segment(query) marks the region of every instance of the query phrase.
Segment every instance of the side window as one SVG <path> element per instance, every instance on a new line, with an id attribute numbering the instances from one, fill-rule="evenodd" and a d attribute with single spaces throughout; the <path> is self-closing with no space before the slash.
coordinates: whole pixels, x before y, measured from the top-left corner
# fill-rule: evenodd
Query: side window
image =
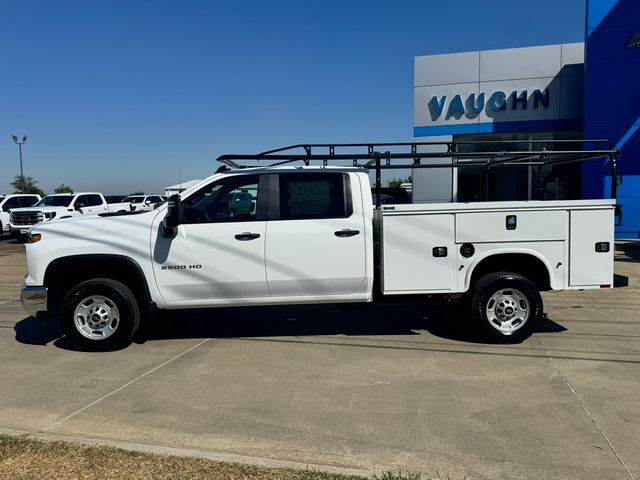
<path id="1" fill-rule="evenodd" d="M 348 180 L 346 175 L 338 173 L 293 173 L 291 174 L 279 174 L 279 219 L 307 219 L 342 218 L 350 216 L 352 211 Z"/>
<path id="2" fill-rule="evenodd" d="M 161 201 L 160 197 L 156 196 L 152 196 L 148 198 L 151 204 L 153 204 L 161 202 Z"/>
<path id="3" fill-rule="evenodd" d="M 103 204 L 101 197 L 98 195 L 93 194 L 91 195 L 87 195 L 88 201 L 88 206 L 99 206 Z"/>
<path id="4" fill-rule="evenodd" d="M 208 185 L 204 187 L 183 201 L 184 223 L 204 223 L 248 221 L 256 220 L 259 193 L 258 189 L 259 175 L 233 175 Z"/>
<path id="5" fill-rule="evenodd" d="M 75 208 L 80 208 L 87 207 L 88 205 L 87 195 L 82 195 L 78 196 L 73 204 L 74 209 Z"/>

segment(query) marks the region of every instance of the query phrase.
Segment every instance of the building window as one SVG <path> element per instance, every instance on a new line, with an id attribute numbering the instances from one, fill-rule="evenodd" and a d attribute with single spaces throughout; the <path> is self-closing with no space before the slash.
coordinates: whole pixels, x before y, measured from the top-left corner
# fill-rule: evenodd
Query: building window
<path id="1" fill-rule="evenodd" d="M 459 167 L 457 174 L 457 196 L 456 201 L 461 202 L 554 199 L 579 199 L 580 165 L 575 163 L 555 166 L 529 166 L 525 165 L 490 168 L 474 166 Z M 553 140 L 578 139 L 582 136 L 576 131 L 562 131 L 558 132 L 527 132 L 496 134 L 464 135 L 454 136 L 454 142 L 459 143 L 458 150 L 470 152 L 484 152 L 500 150 L 523 151 L 540 150 L 544 148 L 548 150 L 573 150 L 581 148 L 580 144 L 568 143 L 554 143 Z M 492 142 L 485 145 L 471 144 L 465 146 L 463 142 Z M 510 142 L 502 145 L 498 142 Z"/>

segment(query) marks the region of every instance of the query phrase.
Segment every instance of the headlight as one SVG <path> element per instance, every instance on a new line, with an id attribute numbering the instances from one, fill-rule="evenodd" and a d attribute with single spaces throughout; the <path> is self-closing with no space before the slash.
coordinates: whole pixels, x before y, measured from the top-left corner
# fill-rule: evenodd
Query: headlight
<path id="1" fill-rule="evenodd" d="M 56 212 L 46 212 L 44 215 L 46 219 L 50 220 L 56 217 Z"/>

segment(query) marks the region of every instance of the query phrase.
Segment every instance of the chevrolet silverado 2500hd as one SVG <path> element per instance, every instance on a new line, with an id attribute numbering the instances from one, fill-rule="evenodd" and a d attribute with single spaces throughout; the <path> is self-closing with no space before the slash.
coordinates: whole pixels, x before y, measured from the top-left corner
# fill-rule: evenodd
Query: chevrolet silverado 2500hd
<path id="1" fill-rule="evenodd" d="M 135 215 L 108 214 L 39 224 L 30 231 L 30 243 L 26 246 L 28 270 L 22 291 L 24 309 L 38 317 L 58 316 L 67 336 L 82 348 L 93 350 L 119 348 L 128 344 L 143 321 L 153 321 L 153 310 L 257 305 L 365 302 L 400 295 L 464 295 L 469 301 L 469 314 L 484 333 L 498 339 L 519 340 L 529 335 L 544 311 L 539 291 L 611 287 L 613 283 L 613 242 L 614 200 L 516 201 L 421 204 L 373 204 L 369 174 L 375 164 L 379 184 L 380 165 L 385 159 L 369 148 L 367 153 L 353 158 L 354 166 L 293 166 L 281 155 L 268 153 L 251 158 L 257 160 L 273 158 L 277 166 L 223 170 L 176 196 L 155 210 Z M 292 160 L 341 159 L 331 148 L 331 154 L 292 156 Z M 235 156 L 225 156 L 220 159 L 232 167 L 239 167 Z M 544 150 L 545 160 L 565 158 Z M 414 158 L 418 155 L 413 148 L 411 154 L 399 158 Z M 370 159 L 363 165 L 357 159 Z"/>

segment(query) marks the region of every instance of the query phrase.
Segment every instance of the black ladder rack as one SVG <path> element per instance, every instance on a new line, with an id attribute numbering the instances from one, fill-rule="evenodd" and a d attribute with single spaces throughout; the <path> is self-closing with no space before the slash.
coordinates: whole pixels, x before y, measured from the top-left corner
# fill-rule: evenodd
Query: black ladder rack
<path id="1" fill-rule="evenodd" d="M 376 177 L 376 206 L 380 208 L 381 169 L 453 168 L 475 166 L 481 166 L 489 169 L 514 166 L 559 165 L 607 158 L 611 174 L 611 198 L 615 199 L 617 190 L 616 157 L 620 154 L 620 150 L 615 150 L 609 140 L 598 140 L 541 140 L 523 141 L 519 140 L 464 142 L 418 142 L 311 144 L 297 144 L 271 150 L 256 154 L 223 154 L 216 160 L 232 168 L 245 168 L 256 165 L 244 165 L 238 162 L 255 161 L 268 161 L 270 167 L 279 166 L 301 161 L 307 166 L 316 161 L 321 162 L 324 167 L 334 161 L 349 161 L 355 167 L 366 169 L 375 169 Z M 515 150 L 513 145 L 528 146 L 528 150 Z M 550 145 L 552 149 L 542 148 L 541 145 Z M 426 149 L 431 151 L 420 151 Z"/>

